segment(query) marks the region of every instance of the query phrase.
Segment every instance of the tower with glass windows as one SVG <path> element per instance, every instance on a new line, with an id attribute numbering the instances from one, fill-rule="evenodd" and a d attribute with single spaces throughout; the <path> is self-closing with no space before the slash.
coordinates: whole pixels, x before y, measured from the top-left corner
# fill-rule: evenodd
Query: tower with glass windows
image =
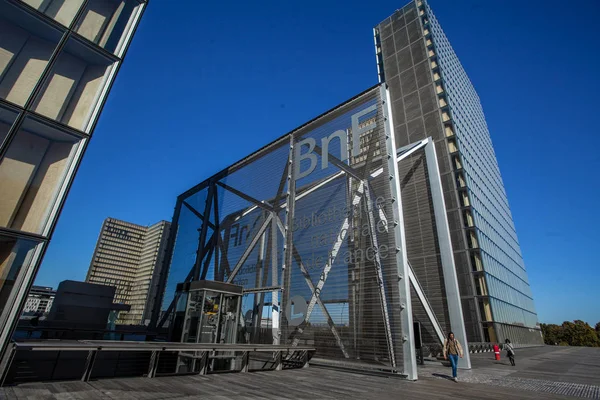
<path id="1" fill-rule="evenodd" d="M 0 347 L 0 354 L 4 352 L 36 274 L 64 201 L 108 94 L 146 5 L 146 0 L 0 0 Z"/>
<path id="2" fill-rule="evenodd" d="M 506 194 L 479 97 L 426 0 L 414 0 L 375 27 L 375 39 L 380 81 L 388 84 L 392 103 L 392 115 L 396 144 L 400 147 L 431 136 L 435 143 L 462 305 L 466 335 L 470 343 L 504 341 L 505 337 L 521 344 L 542 344 L 542 337 L 522 256 Z M 435 313 L 434 319 L 447 331 L 457 329 L 450 321 L 443 280 L 439 242 L 432 213 L 431 194 L 423 167 L 423 155 L 414 155 L 400 163 L 408 259 Z M 413 313 L 416 320 L 422 323 L 424 342 L 435 342 L 434 327 L 424 309 L 413 297 Z"/>

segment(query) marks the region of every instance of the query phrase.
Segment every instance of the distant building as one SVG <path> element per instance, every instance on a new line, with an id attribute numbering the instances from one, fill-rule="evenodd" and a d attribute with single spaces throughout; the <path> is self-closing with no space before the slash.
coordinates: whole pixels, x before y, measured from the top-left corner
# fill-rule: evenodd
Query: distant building
<path id="1" fill-rule="evenodd" d="M 91 339 L 98 338 L 97 333 L 115 327 L 110 325 L 110 315 L 129 311 L 128 305 L 112 303 L 115 293 L 115 287 L 67 280 L 59 284 L 53 304 L 46 321 L 43 326 L 52 330 L 46 334 L 46 338 L 65 339 Z"/>
<path id="2" fill-rule="evenodd" d="M 131 306 L 131 311 L 120 313 L 118 323 L 133 325 L 143 324 L 148 319 L 153 306 L 160 273 L 162 268 L 166 244 L 170 229 L 170 222 L 162 221 L 147 227 L 108 217 L 104 222 L 88 272 L 86 282 L 112 286 L 116 288 L 114 302 Z"/>
<path id="3" fill-rule="evenodd" d="M 45 314 L 49 313 L 56 295 L 56 291 L 54 291 L 52 287 L 33 286 L 29 293 L 25 306 L 22 313 L 40 313 Z"/>

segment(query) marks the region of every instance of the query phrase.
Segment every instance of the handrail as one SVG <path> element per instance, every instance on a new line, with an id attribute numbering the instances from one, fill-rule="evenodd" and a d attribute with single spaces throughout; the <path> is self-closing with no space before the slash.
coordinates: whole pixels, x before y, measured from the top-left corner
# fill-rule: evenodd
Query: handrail
<path id="1" fill-rule="evenodd" d="M 183 356 L 182 352 L 197 352 L 203 355 L 194 357 L 200 361 L 200 374 L 207 374 L 208 360 L 215 357 L 213 352 L 240 352 L 243 360 L 242 372 L 248 372 L 249 356 L 250 352 L 257 352 L 274 353 L 275 369 L 281 369 L 284 360 L 283 353 L 291 354 L 295 361 L 301 361 L 303 365 L 307 365 L 316 349 L 310 346 L 303 346 L 263 344 L 193 343 L 161 342 L 112 341 L 102 340 L 25 340 L 13 342 L 9 360 L 0 384 L 3 386 L 17 351 L 56 351 L 60 352 L 69 351 L 87 351 L 88 355 L 81 380 L 85 382 L 90 379 L 98 352 L 151 352 L 150 362 L 146 376 L 152 378 L 156 376 L 158 361 L 162 352 L 178 352 Z M 208 353 L 213 353 L 211 358 Z"/>
<path id="2" fill-rule="evenodd" d="M 20 350 L 41 351 L 81 351 L 90 350 L 113 351 L 242 351 L 263 352 L 299 350 L 302 351 L 315 351 L 315 347 L 305 346 L 258 344 L 234 344 L 220 343 L 216 344 L 206 343 L 153 342 L 125 341 L 82 340 L 72 341 L 37 341 L 18 341 L 13 343 L 13 347 Z"/>

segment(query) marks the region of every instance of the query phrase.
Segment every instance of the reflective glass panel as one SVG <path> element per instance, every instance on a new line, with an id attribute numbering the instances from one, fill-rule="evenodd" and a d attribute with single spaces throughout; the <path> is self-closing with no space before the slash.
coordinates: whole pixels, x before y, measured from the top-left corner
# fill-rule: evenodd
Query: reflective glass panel
<path id="1" fill-rule="evenodd" d="M 121 44 L 131 26 L 131 20 L 137 13 L 140 3 L 136 0 L 89 0 L 80 18 L 75 27 L 75 31 L 82 36 L 104 48 L 112 53 L 120 52 L 122 47 Z"/>
<path id="2" fill-rule="evenodd" d="M 59 31 L 5 1 L 0 0 L 0 97 L 13 103 L 23 106 L 27 101 L 31 93 L 35 87 L 50 59 L 62 35 Z"/>
<path id="3" fill-rule="evenodd" d="M 12 125 L 18 114 L 17 111 L 0 106 L 0 146 L 6 137 Z"/>
<path id="4" fill-rule="evenodd" d="M 99 95 L 106 82 L 105 78 L 113 61 L 108 59 L 76 39 L 70 39 L 56 61 L 35 102 L 33 108 L 36 112 L 83 131 L 88 131 L 87 127 L 96 104 L 100 99 Z"/>
<path id="5" fill-rule="evenodd" d="M 23 2 L 44 13 L 58 22 L 67 27 L 70 25 L 84 1 L 85 0 L 22 0 Z"/>
<path id="6" fill-rule="evenodd" d="M 15 287 L 15 282 L 22 267 L 28 265 L 34 249 L 38 242 L 13 237 L 4 235 L 0 235 L 0 314 L 3 314 L 11 293 Z"/>
<path id="7" fill-rule="evenodd" d="M 28 117 L 15 137 L 11 141 L 5 155 L 0 162 L 0 226 L 35 233 L 42 233 L 48 219 L 50 210 L 55 203 L 58 190 L 66 178 L 66 172 L 73 161 L 77 148 L 82 143 L 79 139 Z"/>

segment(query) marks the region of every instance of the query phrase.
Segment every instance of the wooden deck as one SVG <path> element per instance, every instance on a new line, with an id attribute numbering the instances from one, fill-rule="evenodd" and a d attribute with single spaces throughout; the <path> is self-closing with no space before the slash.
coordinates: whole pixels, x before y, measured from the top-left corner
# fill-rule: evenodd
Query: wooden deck
<path id="1" fill-rule="evenodd" d="M 487 353 L 474 355 L 474 369 L 470 371 L 460 371 L 460 381 L 456 383 L 444 378 L 451 371 L 437 363 L 431 363 L 419 369 L 420 379 L 416 382 L 410 382 L 400 379 L 312 367 L 302 369 L 242 374 L 238 373 L 154 378 L 130 378 L 102 380 L 86 382 L 33 383 L 0 389 L 0 398 L 39 399 L 254 399 L 445 399 L 449 398 L 498 400 L 515 399 L 561 399 L 574 398 L 555 393 L 567 393 L 580 398 L 600 398 L 600 387 L 595 385 L 600 379 L 600 349 L 560 348 L 539 348 L 527 350 L 521 348 L 518 353 L 521 366 L 511 367 L 503 362 L 493 362 L 493 354 Z"/>

